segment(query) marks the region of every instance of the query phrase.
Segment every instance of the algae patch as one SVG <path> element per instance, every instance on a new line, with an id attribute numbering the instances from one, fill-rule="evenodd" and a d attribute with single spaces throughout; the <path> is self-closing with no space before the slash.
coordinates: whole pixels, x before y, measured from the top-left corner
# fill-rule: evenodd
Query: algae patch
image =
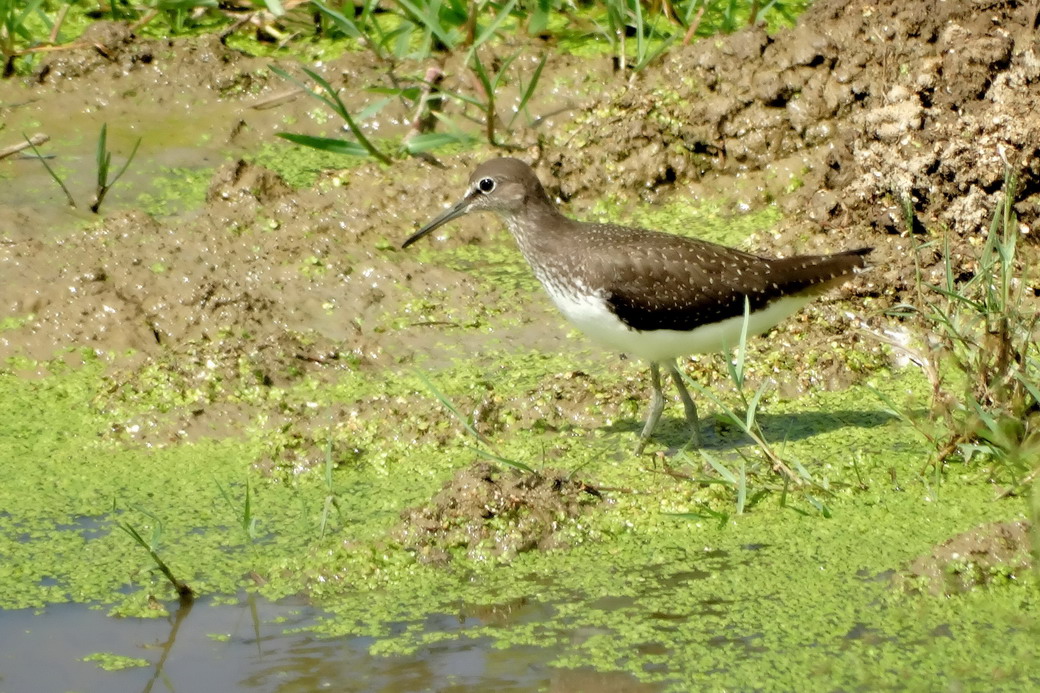
<path id="1" fill-rule="evenodd" d="M 205 202 L 207 189 L 214 170 L 207 168 L 198 169 L 181 167 L 162 167 L 152 182 L 152 190 L 139 194 L 137 201 L 141 209 L 153 216 L 163 216 L 185 211 L 199 209 Z"/>
<path id="2" fill-rule="evenodd" d="M 497 648 L 537 646 L 557 651 L 554 666 L 630 672 L 642 681 L 677 690 L 732 689 L 791 690 L 822 677 L 829 687 L 898 689 L 983 684 L 997 673 L 1004 681 L 1022 684 L 1035 680 L 1034 640 L 1040 601 L 1030 584 L 972 594 L 957 606 L 892 590 L 887 575 L 958 530 L 1017 514 L 1017 504 L 990 502 L 990 491 L 973 470 L 955 468 L 937 489 L 914 473 L 925 450 L 899 421 L 872 409 L 863 392 L 825 393 L 771 405 L 767 430 L 788 438 L 785 454 L 801 460 L 811 470 L 832 519 L 824 519 L 805 498 L 773 491 L 748 515 L 731 515 L 723 525 L 678 516 L 706 506 L 720 512 L 732 507 L 733 499 L 716 484 L 681 483 L 617 452 L 609 437 L 554 438 L 553 452 L 605 491 L 612 511 L 582 516 L 585 527 L 564 552 L 523 552 L 504 565 L 485 554 L 457 555 L 448 568 L 395 562 L 357 582 L 348 577 L 356 567 L 342 551 L 330 558 L 327 574 L 339 576 L 321 589 L 322 603 L 332 614 L 319 628 L 329 635 L 364 635 L 378 639 L 371 651 L 384 655 L 413 652 L 449 638 L 490 639 Z M 457 613 L 462 609 L 468 625 L 449 631 L 428 629 L 429 613 Z M 889 394 L 915 392 L 920 380 L 891 377 L 875 384 Z M 724 438 L 715 454 L 727 461 L 737 457 Z M 757 476 L 749 493 L 772 484 L 768 477 Z M 534 452 L 520 453 L 511 444 L 507 453 L 530 461 Z"/>
<path id="3" fill-rule="evenodd" d="M 461 543 L 449 565 L 421 565 L 392 533 L 403 507 L 427 502 L 459 467 L 463 435 L 413 374 L 386 371 L 336 372 L 325 382 L 303 376 L 254 400 L 234 388 L 232 399 L 262 404 L 269 417 L 224 440 L 173 441 L 164 447 L 105 435 L 114 415 L 97 406 L 107 364 L 90 359 L 76 369 L 56 365 L 35 381 L 0 373 L 0 448 L 8 480 L 0 489 L 0 600 L 6 607 L 26 607 L 71 600 L 106 603 L 118 614 L 151 614 L 149 596 L 172 597 L 143 552 L 113 526 L 119 520 L 151 531 L 150 513 L 164 521 L 159 549 L 176 574 L 205 594 L 234 594 L 245 588 L 274 596 L 303 591 L 330 613 L 318 629 L 325 634 L 373 637 L 373 653 L 413 652 L 448 638 L 483 638 L 500 648 L 538 646 L 554 650 L 556 666 L 630 672 L 641 680 L 686 691 L 717 686 L 788 690 L 821 676 L 838 688 L 928 687 L 937 681 L 970 686 L 999 676 L 1022 685 L 1034 679 L 1037 597 L 1031 585 L 1012 585 L 965 594 L 956 606 L 894 591 L 885 576 L 959 530 L 1016 516 L 1017 504 L 992 502 L 982 474 L 954 466 L 938 488 L 915 476 L 926 448 L 865 389 L 767 402 L 763 429 L 811 471 L 834 520 L 826 520 L 802 495 L 781 493 L 767 473 L 750 476 L 751 492 L 768 491 L 750 515 L 731 515 L 725 525 L 680 518 L 703 509 L 731 513 L 734 499 L 694 454 L 668 461 L 636 459 L 622 452 L 631 436 L 604 431 L 600 414 L 590 428 L 538 425 L 557 399 L 597 390 L 606 378 L 623 382 L 614 368 L 587 360 L 588 376 L 559 378 L 573 368 L 573 356 L 513 352 L 463 360 L 435 376 L 439 389 L 465 411 L 475 411 L 491 398 L 508 413 L 485 418 L 502 456 L 565 469 L 544 479 L 580 476 L 605 494 L 610 510 L 568 518 L 568 507 L 593 500 L 579 487 L 562 500 L 562 520 L 553 513 L 537 522 L 568 550 L 511 552 L 508 563 Z M 310 464 L 258 471 L 254 465 L 300 430 L 307 458 L 317 454 L 326 435 L 336 444 L 324 475 L 309 472 Z M 920 398 L 924 380 L 880 374 L 874 384 L 892 399 Z M 133 420 L 134 405 L 151 414 L 156 401 L 141 388 L 142 399 L 124 398 L 119 420 Z M 739 440 L 723 434 L 712 451 L 726 465 L 738 459 Z M 660 468 L 665 461 L 685 466 L 706 482 L 679 481 Z M 465 627 L 441 628 L 430 615 L 459 613 L 468 613 Z M 452 526 L 456 519 L 419 510 L 417 518 Z M 190 399 L 170 401 L 170 412 L 191 405 Z M 165 385 L 158 372 L 151 390 Z"/>
<path id="4" fill-rule="evenodd" d="M 919 486 L 900 494 L 879 490 L 834 500 L 835 521 L 766 509 L 719 528 L 645 512 L 634 521 L 633 504 L 623 503 L 609 515 L 627 517 L 627 522 L 598 522 L 601 541 L 577 545 L 567 552 L 521 554 L 507 568 L 493 563 L 470 563 L 451 572 L 431 568 L 414 573 L 410 581 L 379 592 L 325 599 L 326 606 L 337 615 L 322 626 L 329 633 L 354 632 L 379 638 L 372 651 L 387 655 L 429 647 L 445 638 L 490 638 L 498 649 L 535 645 L 556 651 L 555 667 L 629 671 L 642 681 L 659 683 L 671 690 L 737 689 L 796 690 L 807 681 L 826 680 L 828 688 L 906 690 L 951 685 L 981 686 L 997 672 L 1006 683 L 1035 681 L 1035 617 L 1040 611 L 1035 591 L 1023 586 L 1009 592 L 991 591 L 955 605 L 892 592 L 884 574 L 953 528 L 1005 513 L 1008 509 L 985 505 L 985 490 L 952 482 L 941 503 L 928 502 Z M 420 613 L 457 613 L 461 601 L 469 626 L 451 634 L 427 631 Z M 393 629 L 380 624 L 380 619 L 399 622 Z M 495 605 L 519 604 L 505 611 Z"/>
<path id="5" fill-rule="evenodd" d="M 109 422 L 92 404 L 104 364 L 89 362 L 85 366 L 30 381 L 0 373 L 0 414 L 5 425 L 0 445 L 6 480 L 0 489 L 0 553 L 6 558 L 0 566 L 0 607 L 25 608 L 69 601 L 109 603 L 121 614 L 157 615 L 149 607 L 149 594 L 162 601 L 173 596 L 147 556 L 116 525 L 128 521 L 145 536 L 152 536 L 162 557 L 177 575 L 201 593 L 232 594 L 256 584 L 251 575 L 263 575 L 264 589 L 272 595 L 301 590 L 300 578 L 282 574 L 270 566 L 294 554 L 315 535 L 324 497 L 318 479 L 303 478 L 293 483 L 253 483 L 250 513 L 256 518 L 257 543 L 244 539 L 240 526 L 244 506 L 233 507 L 223 494 L 244 504 L 243 477 L 260 450 L 254 440 L 203 441 L 164 448 L 129 446 L 101 436 Z"/>
<path id="6" fill-rule="evenodd" d="M 250 162 L 272 170 L 279 174 L 287 183 L 295 188 L 305 188 L 314 185 L 325 171 L 349 169 L 360 165 L 363 160 L 308 147 L 294 146 L 278 141 L 264 143 L 248 157 Z"/>
<path id="7" fill-rule="evenodd" d="M 601 202 L 592 209 L 590 217 L 603 222 L 622 223 L 700 239 L 729 246 L 739 246 L 754 234 L 764 232 L 778 224 L 783 218 L 777 206 L 766 206 L 755 211 L 727 212 L 719 200 L 710 199 L 693 202 L 676 195 L 663 204 L 648 205 L 643 203 L 628 211 L 619 200 Z"/>
<path id="8" fill-rule="evenodd" d="M 130 657 L 112 653 L 100 652 L 88 655 L 83 658 L 83 661 L 95 663 L 98 667 L 106 671 L 118 671 L 133 668 L 150 666 L 150 662 L 146 659 Z"/>

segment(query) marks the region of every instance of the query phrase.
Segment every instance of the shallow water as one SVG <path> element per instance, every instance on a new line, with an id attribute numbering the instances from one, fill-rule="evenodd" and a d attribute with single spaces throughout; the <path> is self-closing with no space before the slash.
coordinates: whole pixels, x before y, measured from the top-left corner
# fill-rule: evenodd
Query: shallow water
<path id="1" fill-rule="evenodd" d="M 489 638 L 444 640 L 410 655 L 379 657 L 367 654 L 373 637 L 319 638 L 307 630 L 321 614 L 305 604 L 290 600 L 274 603 L 252 595 L 234 604 L 217 604 L 207 599 L 164 619 L 109 618 L 103 610 L 75 604 L 53 605 L 40 612 L 29 610 L 4 611 L 0 617 L 0 690 L 4 693 L 65 691 L 98 692 L 139 691 L 248 691 L 281 692 L 330 690 L 398 692 L 422 690 L 459 691 L 548 689 L 553 690 L 650 691 L 658 688 L 637 682 L 627 674 L 553 669 L 547 663 L 554 653 L 544 648 L 525 645 L 496 650 Z M 438 614 L 425 618 L 426 631 L 450 633 L 481 624 L 479 616 Z M 83 658 L 100 651 L 145 660 L 146 664 L 110 672 Z M 526 606 L 519 618 L 538 618 L 544 607 Z"/>

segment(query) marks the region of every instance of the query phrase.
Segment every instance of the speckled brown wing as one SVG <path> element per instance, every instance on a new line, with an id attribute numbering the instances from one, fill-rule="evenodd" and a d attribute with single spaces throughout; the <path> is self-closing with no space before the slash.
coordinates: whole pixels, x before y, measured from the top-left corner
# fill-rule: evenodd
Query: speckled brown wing
<path id="1" fill-rule="evenodd" d="M 602 286 L 594 287 L 602 291 L 609 309 L 626 325 L 640 331 L 665 329 L 687 331 L 700 326 L 743 315 L 746 295 L 752 312 L 762 309 L 775 299 L 823 290 L 865 264 L 864 257 L 871 249 L 866 248 L 830 255 L 767 259 L 703 241 L 641 231 L 636 239 L 626 233 L 629 229 L 604 225 L 599 229 L 603 244 L 613 246 L 611 252 L 598 251 L 592 262 L 596 265 L 590 276 L 599 277 Z"/>

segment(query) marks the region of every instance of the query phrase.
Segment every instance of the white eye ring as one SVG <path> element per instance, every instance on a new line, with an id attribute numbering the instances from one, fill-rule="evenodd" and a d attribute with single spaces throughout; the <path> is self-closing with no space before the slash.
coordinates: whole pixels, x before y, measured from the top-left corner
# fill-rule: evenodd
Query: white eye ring
<path id="1" fill-rule="evenodd" d="M 481 193 L 487 194 L 493 191 L 497 185 L 494 179 L 489 177 L 479 180 L 476 187 Z"/>

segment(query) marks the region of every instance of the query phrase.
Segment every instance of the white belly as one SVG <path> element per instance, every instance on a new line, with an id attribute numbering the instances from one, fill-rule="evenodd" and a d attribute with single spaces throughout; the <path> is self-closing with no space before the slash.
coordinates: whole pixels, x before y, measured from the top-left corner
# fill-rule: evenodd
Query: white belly
<path id="1" fill-rule="evenodd" d="M 721 322 L 700 326 L 691 331 L 659 330 L 637 331 L 625 325 L 608 309 L 603 299 L 598 297 L 578 297 L 550 291 L 550 296 L 557 307 L 570 322 L 595 341 L 618 351 L 653 362 L 665 362 L 684 355 L 727 351 L 739 344 L 743 323 L 743 316 L 726 319 Z M 748 336 L 762 334 L 806 305 L 812 298 L 803 296 L 777 299 L 761 310 L 749 315 Z"/>

